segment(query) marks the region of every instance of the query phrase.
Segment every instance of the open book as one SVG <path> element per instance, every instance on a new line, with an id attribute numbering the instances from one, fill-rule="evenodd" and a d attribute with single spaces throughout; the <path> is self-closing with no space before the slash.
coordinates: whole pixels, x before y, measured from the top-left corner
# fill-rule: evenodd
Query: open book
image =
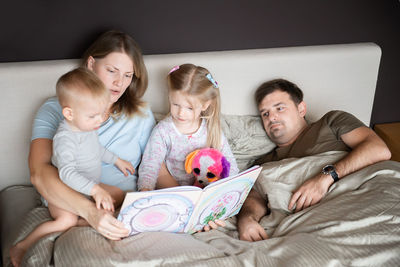
<path id="1" fill-rule="evenodd" d="M 160 231 L 182 233 L 193 233 L 203 228 L 209 221 L 217 219 L 224 219 L 236 215 L 239 211 L 247 196 L 255 182 L 262 168 L 258 166 L 255 166 L 237 175 L 222 179 L 207 186 L 203 189 L 193 186 L 181 186 L 158 190 L 142 192 L 133 192 L 127 193 L 119 214 L 118 219 L 124 223 L 126 228 L 130 229 L 130 236 L 142 232 Z"/>

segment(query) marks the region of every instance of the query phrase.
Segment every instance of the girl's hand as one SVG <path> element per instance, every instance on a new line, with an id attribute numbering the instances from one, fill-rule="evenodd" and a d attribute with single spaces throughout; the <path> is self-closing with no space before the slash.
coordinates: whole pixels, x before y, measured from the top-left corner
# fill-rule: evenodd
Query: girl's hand
<path id="1" fill-rule="evenodd" d="M 97 185 L 94 185 L 91 191 L 91 195 L 93 198 L 95 200 L 97 209 L 101 209 L 102 206 L 104 208 L 102 209 L 109 211 L 114 212 L 114 202 L 115 202 L 109 193 L 100 186 L 96 184 Z"/>
<path id="2" fill-rule="evenodd" d="M 225 221 L 223 220 L 217 220 L 213 221 L 210 221 L 209 220 L 208 225 L 204 226 L 204 228 L 198 232 L 204 231 L 206 232 L 211 230 L 213 229 L 217 229 L 219 227 L 225 227 L 226 225 Z"/>
<path id="3" fill-rule="evenodd" d="M 128 176 L 128 170 L 130 174 L 134 174 L 135 170 L 132 164 L 128 161 L 123 160 L 119 158 L 118 158 L 115 163 L 115 164 L 121 172 L 123 172 L 125 176 Z"/>

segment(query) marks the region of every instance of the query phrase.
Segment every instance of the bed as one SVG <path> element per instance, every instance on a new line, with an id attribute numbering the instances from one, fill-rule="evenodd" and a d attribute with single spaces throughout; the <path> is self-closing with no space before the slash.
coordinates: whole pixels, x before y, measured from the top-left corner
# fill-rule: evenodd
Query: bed
<path id="1" fill-rule="evenodd" d="M 259 191 L 268 196 L 271 213 L 260 221 L 271 239 L 252 243 L 239 240 L 236 228 L 236 218 L 229 219 L 225 228 L 191 235 L 160 232 L 143 233 L 116 242 L 105 239 L 90 227 L 74 227 L 63 233 L 54 233 L 40 240 L 26 254 L 23 262 L 25 266 L 236 266 L 395 266 L 400 264 L 400 163 L 391 161 L 377 163 L 350 175 L 332 186 L 326 196 L 319 204 L 293 214 L 286 207 L 292 191 L 305 179 L 320 170 L 320 166 L 343 157 L 343 152 L 333 151 L 298 159 L 294 158 L 265 164 L 256 186 Z M 274 148 L 263 130 L 253 99 L 253 93 L 263 81 L 280 77 L 293 81 L 303 89 L 308 107 L 307 120 L 314 121 L 330 110 L 337 109 L 352 113 L 369 126 L 381 53 L 380 47 L 372 43 L 350 44 L 195 53 L 159 55 L 145 55 L 145 62 L 149 72 L 149 88 L 144 97 L 158 118 L 168 111 L 166 94 L 165 75 L 172 66 L 188 62 L 208 67 L 220 85 L 222 101 L 222 126 L 241 170 L 248 168 L 256 159 Z M 0 165 L 1 170 L 0 181 L 1 245 L 3 266 L 10 266 L 8 251 L 11 245 L 22 238 L 40 223 L 50 219 L 47 209 L 41 206 L 40 197 L 30 183 L 27 162 L 32 120 L 38 107 L 49 97 L 55 94 L 55 82 L 60 75 L 71 69 L 77 64 L 77 59 L 48 61 L 7 63 L 0 63 L 1 112 Z M 292 179 L 296 174 L 302 179 Z"/>

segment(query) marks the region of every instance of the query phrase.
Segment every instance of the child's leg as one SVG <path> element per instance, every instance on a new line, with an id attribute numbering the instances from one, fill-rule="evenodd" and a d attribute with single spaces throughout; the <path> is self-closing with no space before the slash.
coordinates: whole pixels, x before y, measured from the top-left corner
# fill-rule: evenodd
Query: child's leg
<path id="1" fill-rule="evenodd" d="M 77 224 L 78 216 L 65 210 L 59 208 L 49 203 L 48 206 L 51 215 L 54 220 L 45 222 L 41 224 L 32 231 L 26 238 L 15 245 L 10 249 L 10 253 L 11 261 L 14 266 L 19 266 L 22 259 L 24 255 L 28 248 L 44 236 L 54 232 L 63 231 L 68 229 Z"/>
<path id="2" fill-rule="evenodd" d="M 156 187 L 158 189 L 167 188 L 172 187 L 179 186 L 178 182 L 173 178 L 166 167 L 165 163 L 163 163 L 159 172 Z"/>
<path id="3" fill-rule="evenodd" d="M 121 206 L 125 196 L 125 192 L 119 188 L 115 186 L 108 185 L 106 184 L 100 183 L 99 185 L 110 194 L 113 199 L 115 200 L 114 207 L 116 209 L 120 207 Z"/>

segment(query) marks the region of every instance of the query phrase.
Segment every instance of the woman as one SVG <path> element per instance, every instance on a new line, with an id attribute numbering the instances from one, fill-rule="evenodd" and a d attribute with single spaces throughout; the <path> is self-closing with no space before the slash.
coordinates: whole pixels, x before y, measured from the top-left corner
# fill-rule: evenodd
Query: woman
<path id="1" fill-rule="evenodd" d="M 100 143 L 120 157 L 130 161 L 136 170 L 139 163 L 146 144 L 155 122 L 153 115 L 150 109 L 141 99 L 147 88 L 147 73 L 139 47 L 132 38 L 122 32 L 110 31 L 100 36 L 88 49 L 82 58 L 81 65 L 93 71 L 104 83 L 111 93 L 109 108 L 102 125 L 98 131 Z M 128 231 L 121 222 L 117 220 L 109 213 L 104 210 L 96 208 L 94 203 L 82 195 L 63 184 L 59 178 L 57 169 L 51 165 L 52 145 L 52 138 L 58 126 L 62 119 L 61 108 L 56 98 L 50 98 L 39 110 L 34 122 L 29 158 L 29 165 L 31 176 L 31 181 L 42 196 L 59 207 L 78 215 L 84 219 L 102 235 L 112 240 L 118 240 L 128 235 Z M 107 184 L 112 191 L 116 192 L 120 190 L 129 191 L 136 189 L 136 176 L 125 177 L 118 169 L 111 165 L 103 165 L 101 182 Z M 116 205 L 121 204 L 122 199 L 116 199 Z"/>

